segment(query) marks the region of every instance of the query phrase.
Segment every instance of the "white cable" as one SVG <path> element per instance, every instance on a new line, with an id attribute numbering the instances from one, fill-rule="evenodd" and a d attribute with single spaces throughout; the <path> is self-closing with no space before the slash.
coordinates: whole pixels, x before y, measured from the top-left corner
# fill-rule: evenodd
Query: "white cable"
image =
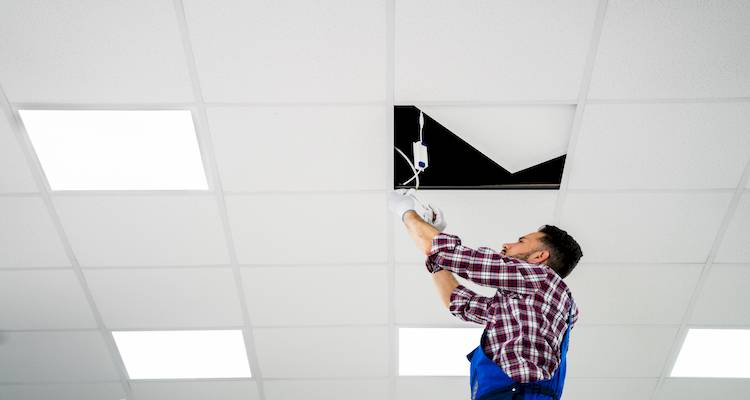
<path id="1" fill-rule="evenodd" d="M 420 129 L 419 133 L 420 135 L 420 143 L 424 144 L 423 143 L 423 130 L 424 120 L 423 113 L 420 109 L 420 119 L 419 117 Z"/>
<path id="2" fill-rule="evenodd" d="M 418 177 L 416 176 L 411 177 L 408 181 L 407 181 L 403 183 L 402 184 L 402 185 L 406 185 L 407 184 L 416 178 Z M 423 173 L 423 170 L 419 170 L 418 172 L 417 170 L 417 175 L 419 175 L 422 171 Z"/>
<path id="3" fill-rule="evenodd" d="M 403 157 L 405 159 L 415 175 L 411 178 L 416 180 L 416 185 L 415 189 L 419 189 L 419 176 L 418 178 L 419 173 L 416 170 L 412 162 L 399 148 L 395 147 L 394 147 L 396 151 L 398 151 Z M 402 184 L 403 185 L 404 185 L 412 180 L 410 178 L 410 180 Z"/>

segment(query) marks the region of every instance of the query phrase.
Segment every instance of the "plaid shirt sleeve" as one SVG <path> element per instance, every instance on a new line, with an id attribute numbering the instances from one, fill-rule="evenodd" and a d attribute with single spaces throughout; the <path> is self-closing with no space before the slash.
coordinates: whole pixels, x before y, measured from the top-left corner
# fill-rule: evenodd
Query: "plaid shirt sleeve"
<path id="1" fill-rule="evenodd" d="M 489 311 L 491 305 L 494 299 L 489 297 L 485 297 L 481 296 L 464 286 L 459 284 L 451 293 L 450 298 L 450 305 L 449 309 L 452 314 L 465 321 L 472 322 L 484 325 L 489 321 L 491 315 Z"/>
<path id="2" fill-rule="evenodd" d="M 433 238 L 431 250 L 426 259 L 426 266 L 429 272 L 433 273 L 443 269 L 449 270 L 464 278 L 481 285 L 521 293 L 528 293 L 533 290 L 533 282 L 527 282 L 518 267 L 528 265 L 524 261 L 511 257 L 503 256 L 495 250 L 485 247 L 474 249 L 461 245 L 461 240 L 458 236 L 441 233 Z"/>

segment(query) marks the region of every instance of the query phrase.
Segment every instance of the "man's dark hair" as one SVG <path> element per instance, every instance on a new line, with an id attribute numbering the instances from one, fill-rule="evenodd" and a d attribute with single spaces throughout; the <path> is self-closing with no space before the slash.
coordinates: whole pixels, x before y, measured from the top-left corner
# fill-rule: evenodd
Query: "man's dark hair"
<path id="1" fill-rule="evenodd" d="M 542 247 L 550 253 L 548 260 L 545 263 L 554 270 L 562 278 L 567 277 L 575 267 L 583 254 L 579 245 L 567 232 L 553 225 L 544 225 L 537 230 L 545 234 L 538 239 L 542 243 Z"/>

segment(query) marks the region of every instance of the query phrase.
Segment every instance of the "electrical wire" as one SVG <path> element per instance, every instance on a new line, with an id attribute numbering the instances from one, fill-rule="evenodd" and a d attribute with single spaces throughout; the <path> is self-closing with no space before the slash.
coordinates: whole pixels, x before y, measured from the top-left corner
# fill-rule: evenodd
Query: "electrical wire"
<path id="1" fill-rule="evenodd" d="M 397 147 L 394 146 L 395 150 L 399 152 L 403 157 L 412 170 L 414 174 L 414 175 L 411 179 L 401 185 L 405 185 L 413 179 L 416 179 L 416 184 L 415 189 L 418 190 L 420 181 L 419 180 L 419 173 L 415 168 L 412 161 Z"/>

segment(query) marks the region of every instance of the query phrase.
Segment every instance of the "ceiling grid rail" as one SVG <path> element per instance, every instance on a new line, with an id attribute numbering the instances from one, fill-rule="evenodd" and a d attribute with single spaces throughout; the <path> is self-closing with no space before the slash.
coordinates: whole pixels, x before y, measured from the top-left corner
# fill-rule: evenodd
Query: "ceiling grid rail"
<path id="1" fill-rule="evenodd" d="M 734 216 L 745 190 L 750 174 L 750 157 L 749 157 L 744 168 L 744 170 L 722 220 L 716 236 L 713 242 L 705 264 L 702 269 L 697 283 L 690 298 L 687 309 L 682 318 L 679 329 L 673 342 L 663 366 L 658 380 L 650 398 L 652 400 L 657 399 L 663 388 L 666 380 L 673 367 L 680 350 L 688 332 L 688 326 L 692 317 L 697 303 L 702 293 L 708 277 L 712 269 L 717 254 L 730 223 Z"/>
<path id="2" fill-rule="evenodd" d="M 396 266 L 395 247 L 395 230 L 402 227 L 397 225 L 387 206 L 388 196 L 393 185 L 394 163 L 394 123 L 395 91 L 395 0 L 386 0 L 386 70 L 385 105 L 386 125 L 383 133 L 387 135 L 385 152 L 388 156 L 386 180 L 384 184 L 386 189 L 385 203 L 386 215 L 387 276 L 388 320 L 388 347 L 389 351 L 388 364 L 389 375 L 388 380 L 388 399 L 396 400 L 397 396 L 398 362 L 399 343 L 398 338 L 398 328 L 395 323 L 396 314 L 395 293 Z"/>
<path id="3" fill-rule="evenodd" d="M 230 261 L 243 320 L 243 338 L 252 378 L 255 382 L 259 400 L 266 400 L 262 374 L 257 355 L 253 325 L 250 317 L 235 245 L 229 222 L 227 207 L 220 176 L 218 166 L 213 149 L 207 112 L 198 75 L 196 61 L 190 37 L 183 1 L 179 0 L 173 0 L 176 15 L 193 91 L 195 102 L 193 117 L 196 128 L 196 132 L 204 161 L 204 166 L 209 184 L 209 190 L 213 191 L 215 195 Z"/>
<path id="4" fill-rule="evenodd" d="M 591 37 L 590 45 L 583 72 L 573 121 L 566 156 L 566 163 L 562 175 L 554 212 L 553 225 L 559 225 L 561 220 L 562 208 L 566 200 L 571 173 L 572 163 L 569 161 L 573 159 L 581 129 L 583 115 L 593 74 L 594 65 L 596 58 L 601 37 L 608 4 L 608 0 L 600 0 L 598 4 L 596 15 Z"/>
<path id="5" fill-rule="evenodd" d="M 111 332 L 104 322 L 102 315 L 95 302 L 92 293 L 79 262 L 73 250 L 72 245 L 64 228 L 60 217 L 54 205 L 49 186 L 42 167 L 25 130 L 17 108 L 12 107 L 3 89 L 0 85 L 0 105 L 6 113 L 11 128 L 21 149 L 38 191 L 48 213 L 55 230 L 61 242 L 68 260 L 85 297 L 87 303 L 96 323 L 96 329 L 101 335 L 119 378 L 119 382 L 125 395 L 128 400 L 134 400 L 133 392 L 126 369 Z"/>

